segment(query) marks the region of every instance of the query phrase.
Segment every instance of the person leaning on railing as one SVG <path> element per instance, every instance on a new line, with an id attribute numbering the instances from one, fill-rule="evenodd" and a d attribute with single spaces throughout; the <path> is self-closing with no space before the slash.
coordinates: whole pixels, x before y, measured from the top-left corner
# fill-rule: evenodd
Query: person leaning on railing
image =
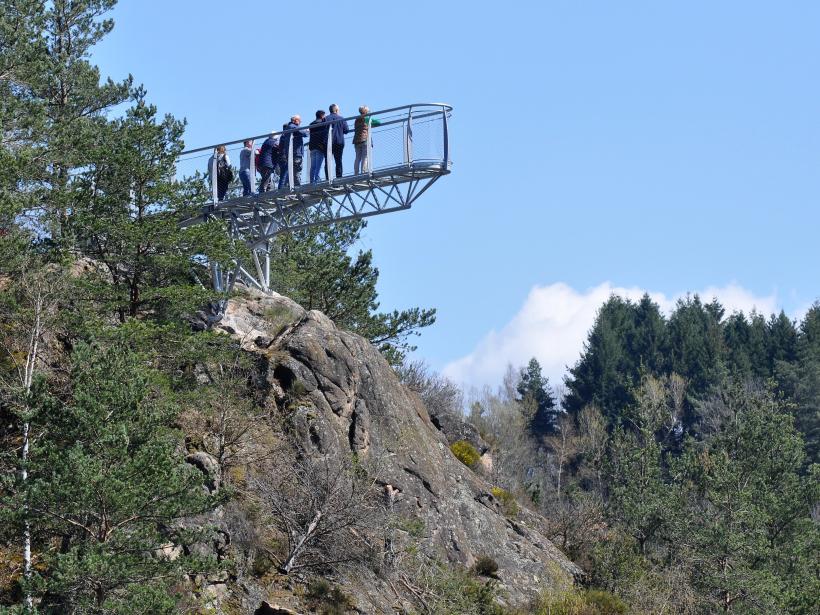
<path id="1" fill-rule="evenodd" d="M 354 135 L 353 142 L 355 150 L 354 173 L 355 175 L 368 172 L 370 163 L 368 153 L 368 143 L 369 131 L 371 127 L 379 126 L 382 124 L 378 120 L 368 115 L 370 109 L 366 106 L 360 106 L 359 111 L 360 115 L 356 119 L 354 123 Z"/>
<path id="2" fill-rule="evenodd" d="M 243 197 L 251 195 L 253 191 L 253 181 L 254 179 L 251 175 L 251 156 L 253 156 L 253 140 L 245 140 L 243 143 L 243 148 L 240 152 L 240 169 L 239 174 L 243 187 Z"/>
<path id="3" fill-rule="evenodd" d="M 310 183 L 318 183 L 321 167 L 325 161 L 327 147 L 328 131 L 329 127 L 324 120 L 326 114 L 324 110 L 318 110 L 316 113 L 316 119 L 310 123 L 309 127 L 310 137 L 309 141 L 310 161 Z M 325 163 L 325 180 L 329 179 L 328 167 Z"/>
<path id="4" fill-rule="evenodd" d="M 341 178 L 343 174 L 342 158 L 344 146 L 344 135 L 348 133 L 350 129 L 339 112 L 339 107 L 335 104 L 331 104 L 329 108 L 329 113 L 324 120 L 331 124 L 330 130 L 332 150 L 335 162 L 335 173 L 337 178 Z"/>
<path id="5" fill-rule="evenodd" d="M 212 186 L 215 179 L 217 187 L 217 199 L 221 202 L 224 198 L 230 183 L 233 179 L 233 171 L 230 165 L 230 160 L 226 151 L 225 145 L 220 145 L 216 148 L 216 152 L 209 158 L 206 175 L 210 181 Z M 214 171 L 215 166 L 216 178 L 213 177 Z"/>
<path id="6" fill-rule="evenodd" d="M 270 189 L 271 177 L 278 162 L 279 157 L 278 152 L 278 140 L 273 131 L 270 136 L 264 141 L 260 149 L 259 167 L 261 176 L 259 188 L 260 193 L 266 192 Z"/>
<path id="7" fill-rule="evenodd" d="M 290 147 L 292 147 L 293 185 L 298 187 L 301 183 L 300 179 L 304 150 L 304 138 L 310 137 L 307 130 L 297 130 L 302 121 L 299 115 L 295 115 L 291 117 L 290 123 L 283 126 L 284 133 L 280 140 L 280 149 L 281 157 L 285 163 L 281 173 L 278 187 L 281 189 L 288 181 L 290 161 L 288 160 Z"/>

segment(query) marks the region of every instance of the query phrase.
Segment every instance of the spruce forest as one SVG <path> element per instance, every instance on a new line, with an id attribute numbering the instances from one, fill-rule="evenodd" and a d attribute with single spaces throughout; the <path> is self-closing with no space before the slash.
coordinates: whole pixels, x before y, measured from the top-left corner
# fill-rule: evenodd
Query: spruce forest
<path id="1" fill-rule="evenodd" d="M 820 590 L 820 307 L 813 305 L 798 322 L 781 314 L 727 313 L 718 301 L 689 296 L 666 315 L 647 295 L 637 303 L 614 296 L 601 306 L 579 357 L 562 383 L 549 383 L 537 360 L 512 367 L 494 390 L 465 391 L 411 357 L 414 337 L 436 321 L 434 307 L 380 311 L 373 253 L 360 248 L 363 221 L 303 230 L 276 239 L 270 285 L 285 298 L 266 299 L 242 288 L 221 297 L 199 282 L 209 278 L 203 255 L 222 263 L 248 256 L 217 221 L 182 230 L 178 224 L 210 199 L 202 176 L 178 178 L 175 161 L 184 148 L 185 120 L 159 113 L 137 75 L 103 76 L 93 62 L 94 47 L 112 30 L 112 0 L 0 0 L 0 599 L 0 613 L 98 614 L 247 613 L 591 614 L 817 613 Z M 215 300 L 225 300 L 266 335 L 242 336 L 238 328 L 202 326 L 196 315 Z M 372 395 L 346 395 L 346 386 L 371 387 Z"/>

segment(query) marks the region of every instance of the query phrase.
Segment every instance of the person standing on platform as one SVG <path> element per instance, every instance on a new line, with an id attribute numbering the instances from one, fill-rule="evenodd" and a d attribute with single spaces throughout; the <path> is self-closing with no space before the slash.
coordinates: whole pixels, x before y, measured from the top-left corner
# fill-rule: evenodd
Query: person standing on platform
<path id="1" fill-rule="evenodd" d="M 325 161 L 326 156 L 328 132 L 328 126 L 324 121 L 326 113 L 322 110 L 316 111 L 316 119 L 310 123 L 309 133 L 310 132 L 309 146 L 310 156 L 310 183 L 318 183 L 321 167 Z M 325 180 L 329 178 L 328 168 L 325 164 Z"/>
<path id="2" fill-rule="evenodd" d="M 260 150 L 260 154 L 259 163 L 261 176 L 259 190 L 260 194 L 269 190 L 271 182 L 271 177 L 278 162 L 278 142 L 273 131 L 270 136 L 264 141 Z"/>
<path id="3" fill-rule="evenodd" d="M 309 137 L 308 130 L 297 130 L 302 121 L 299 115 L 293 115 L 289 123 L 283 126 L 283 131 L 288 131 L 283 134 L 280 140 L 280 167 L 282 171 L 280 178 L 278 187 L 281 189 L 284 185 L 288 183 L 289 165 L 289 153 L 292 145 L 293 156 L 292 160 L 293 164 L 293 186 L 300 186 L 301 182 L 300 178 L 301 174 L 304 149 L 304 138 Z"/>
<path id="4" fill-rule="evenodd" d="M 239 174 L 243 187 L 243 197 L 251 195 L 253 191 L 253 182 L 254 178 L 251 175 L 251 158 L 254 154 L 253 149 L 253 140 L 245 140 L 243 144 L 243 148 L 240 152 L 240 167 Z"/>
<path id="5" fill-rule="evenodd" d="M 335 163 L 335 172 L 336 178 L 341 178 L 343 174 L 342 158 L 344 146 L 344 137 L 350 130 L 347 124 L 339 113 L 338 105 L 332 103 L 329 108 L 330 113 L 326 116 L 325 121 L 330 123 L 330 129 L 332 152 Z"/>
<path id="6" fill-rule="evenodd" d="M 234 178 L 229 158 L 227 154 L 225 145 L 219 145 L 216 150 L 216 153 L 209 158 L 207 169 L 207 174 L 212 186 L 215 179 L 217 187 L 217 197 L 218 201 L 223 201 L 230 183 Z M 215 171 L 217 177 L 213 177 Z"/>
<path id="7" fill-rule="evenodd" d="M 368 115 L 370 109 L 366 106 L 360 106 L 359 111 L 360 115 L 356 119 L 354 123 L 354 135 L 353 142 L 355 150 L 354 174 L 367 173 L 370 169 L 370 163 L 368 150 L 369 132 L 371 127 L 380 126 L 381 123 Z"/>

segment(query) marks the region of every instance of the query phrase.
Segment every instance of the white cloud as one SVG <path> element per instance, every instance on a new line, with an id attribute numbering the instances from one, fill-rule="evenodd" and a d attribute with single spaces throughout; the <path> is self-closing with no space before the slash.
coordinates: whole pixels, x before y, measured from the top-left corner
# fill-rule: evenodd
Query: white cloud
<path id="1" fill-rule="evenodd" d="M 664 294 L 637 288 L 620 288 L 607 282 L 580 292 L 561 282 L 546 286 L 537 286 L 532 289 L 517 314 L 499 331 L 492 330 L 480 341 L 471 353 L 447 364 L 443 370 L 444 375 L 466 387 L 498 386 L 508 365 L 520 366 L 535 356 L 553 385 L 561 383 L 567 367 L 576 363 L 599 308 L 613 294 L 637 301 L 646 291 L 667 315 L 674 307 L 676 301 L 687 293 L 668 297 Z M 697 292 L 705 302 L 716 297 L 726 309 L 727 314 L 737 311 L 748 313 L 754 309 L 764 314 L 769 314 L 779 309 L 776 295 L 757 296 L 733 282 L 725 287 L 710 287 Z"/>

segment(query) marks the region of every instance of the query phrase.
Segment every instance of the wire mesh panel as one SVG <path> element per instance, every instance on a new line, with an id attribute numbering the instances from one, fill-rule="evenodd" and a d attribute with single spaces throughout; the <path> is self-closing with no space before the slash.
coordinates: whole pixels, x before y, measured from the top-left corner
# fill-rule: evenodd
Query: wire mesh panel
<path id="1" fill-rule="evenodd" d="M 306 135 L 299 168 L 298 149 L 294 147 L 293 130 L 253 137 L 254 152 L 270 135 L 280 144 L 273 156 L 276 168 L 269 189 L 260 193 L 259 177 L 253 177 L 251 195 L 244 195 L 238 167 L 244 138 L 224 143 L 235 177 L 220 200 L 211 183 L 217 145 L 185 151 L 178 160 L 177 173 L 202 184 L 202 212 L 181 222 L 183 229 L 212 218 L 224 220 L 232 237 L 242 240 L 252 255 L 252 263 L 237 263 L 224 279 L 217 263 L 211 263 L 214 274 L 214 287 L 231 285 L 238 278 L 266 292 L 269 288 L 269 242 L 280 233 L 313 226 L 362 218 L 406 209 L 442 176 L 449 173 L 448 118 L 452 108 L 442 104 L 415 104 L 339 120 L 347 125 L 341 157 L 342 174 L 337 177 L 332 135 L 333 122 L 327 123 L 329 140 L 323 152 L 328 158 L 329 178 L 322 169 L 310 184 L 310 149 Z M 371 121 L 366 140 L 361 130 L 357 140 L 355 127 L 357 121 Z"/>
<path id="2" fill-rule="evenodd" d="M 341 179 L 335 177 L 335 159 L 325 161 L 330 170 L 331 183 L 390 169 L 422 163 L 440 163 L 443 169 L 449 169 L 446 122 L 451 107 L 439 104 L 416 104 L 368 114 L 371 121 L 369 142 L 359 146 L 359 169 L 356 168 L 357 146 L 354 142 L 356 116 L 344 118 L 344 122 L 348 127 L 341 158 L 343 174 Z M 306 136 L 300 168 L 297 172 L 296 152 L 287 147 L 278 152 L 280 163 L 276 165 L 270 186 L 272 192 L 285 192 L 303 189 L 310 181 L 310 153 Z M 177 172 L 179 177 L 194 177 L 197 173 L 207 194 L 212 194 L 211 173 L 209 167 L 216 146 L 187 151 L 178 160 Z M 239 154 L 243 146 L 242 139 L 226 143 L 227 154 L 234 171 L 234 177 L 222 201 L 240 198 L 243 192 L 239 171 Z M 282 169 L 293 168 L 300 181 L 279 182 Z M 275 139 L 287 142 L 294 131 L 281 131 L 273 135 Z M 252 181 L 252 192 L 258 193 L 261 169 L 257 169 Z M 268 135 L 254 137 L 253 151 L 259 148 Z M 329 183 L 323 168 L 319 176 L 319 184 Z M 305 130 L 308 126 L 300 126 L 298 130 Z"/>

